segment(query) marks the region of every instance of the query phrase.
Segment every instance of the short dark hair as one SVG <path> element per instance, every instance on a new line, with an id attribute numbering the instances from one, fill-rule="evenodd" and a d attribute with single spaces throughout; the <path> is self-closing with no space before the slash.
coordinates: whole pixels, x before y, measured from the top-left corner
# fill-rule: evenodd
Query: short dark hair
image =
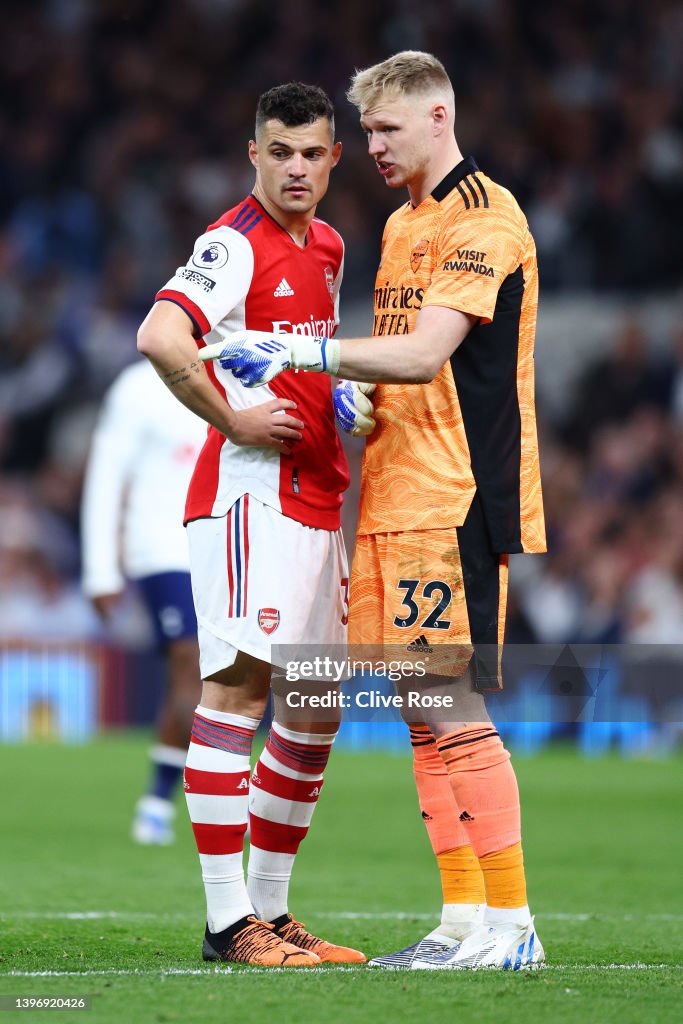
<path id="1" fill-rule="evenodd" d="M 256 134 L 268 120 L 278 120 L 288 127 L 296 127 L 313 123 L 320 118 L 327 118 L 330 123 L 331 131 L 334 139 L 334 110 L 331 100 L 324 90 L 318 86 L 305 84 L 300 82 L 290 82 L 272 88 L 263 93 L 259 98 L 256 111 Z"/>

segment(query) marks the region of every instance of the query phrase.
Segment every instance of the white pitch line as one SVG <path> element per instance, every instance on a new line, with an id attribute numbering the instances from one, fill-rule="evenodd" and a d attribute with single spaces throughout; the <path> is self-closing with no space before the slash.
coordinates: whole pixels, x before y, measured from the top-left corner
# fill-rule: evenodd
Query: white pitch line
<path id="1" fill-rule="evenodd" d="M 137 921 L 167 921 L 171 920 L 197 922 L 197 914 L 178 912 L 159 913 L 126 911 L 68 911 L 60 912 L 18 911 L 16 912 L 0 912 L 0 920 L 9 921 L 13 919 L 86 920 L 100 920 L 113 919 Z M 666 913 L 634 915 L 614 915 L 599 913 L 545 913 L 541 912 L 534 915 L 540 920 L 552 920 L 582 923 L 596 921 L 639 921 L 643 920 L 676 922 L 683 921 L 683 915 Z M 314 911 L 310 917 L 338 920 L 386 920 L 409 921 L 413 920 L 438 921 L 438 913 L 410 912 L 366 912 L 344 911 Z"/>
<path id="2" fill-rule="evenodd" d="M 154 970 L 142 969 L 111 969 L 72 971 L 12 971 L 0 973 L 0 977 L 20 977 L 24 978 L 55 977 L 152 976 L 207 976 L 234 973 L 241 975 L 259 976 L 264 977 L 271 974 L 285 972 L 290 974 L 293 968 L 277 967 L 262 968 L 245 966 L 240 968 L 234 968 L 225 965 L 208 969 L 192 969 L 170 968 Z M 637 962 L 628 964 L 553 964 L 544 966 L 541 971 L 637 971 L 682 970 L 683 964 L 648 964 Z M 337 965 L 324 968 L 309 967 L 297 971 L 297 977 L 320 973 L 335 975 L 341 973 L 357 973 L 368 970 L 372 976 L 380 976 L 384 973 L 380 970 L 374 971 L 363 966 Z"/>

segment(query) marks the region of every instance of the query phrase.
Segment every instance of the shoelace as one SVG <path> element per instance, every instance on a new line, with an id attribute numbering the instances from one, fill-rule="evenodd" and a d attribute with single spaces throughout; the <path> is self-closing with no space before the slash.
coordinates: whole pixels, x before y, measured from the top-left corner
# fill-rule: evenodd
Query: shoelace
<path id="1" fill-rule="evenodd" d="M 291 918 L 291 920 L 280 929 L 280 936 L 287 941 L 303 949 L 313 950 L 316 945 L 324 946 L 325 942 L 308 932 L 303 923 Z"/>
<path id="2" fill-rule="evenodd" d="M 262 921 L 254 916 L 248 917 L 249 924 L 235 934 L 233 939 L 234 943 L 246 946 L 249 954 L 259 953 L 267 951 L 280 943 L 281 938 L 274 934 L 274 926 L 268 922 Z"/>

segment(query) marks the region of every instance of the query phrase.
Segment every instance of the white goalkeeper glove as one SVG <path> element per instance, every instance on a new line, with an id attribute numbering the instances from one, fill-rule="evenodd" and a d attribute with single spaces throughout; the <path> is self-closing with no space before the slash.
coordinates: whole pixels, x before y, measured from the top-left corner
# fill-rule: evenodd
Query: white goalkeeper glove
<path id="1" fill-rule="evenodd" d="M 376 425 L 373 415 L 374 410 L 371 402 L 367 396 L 374 392 L 376 385 L 372 383 L 362 383 L 345 380 L 340 380 L 337 384 L 334 392 L 333 399 L 335 418 L 339 427 L 343 432 L 356 436 L 366 436 L 372 433 Z"/>
<path id="2" fill-rule="evenodd" d="M 252 330 L 242 330 L 232 334 L 223 341 L 207 346 L 199 351 L 199 358 L 203 361 L 218 360 L 223 368 L 232 370 L 233 374 L 246 387 L 252 388 L 264 385 L 286 370 L 292 368 L 326 373 L 332 376 L 336 375 L 340 361 L 339 342 L 333 339 L 294 334 L 276 334 Z"/>

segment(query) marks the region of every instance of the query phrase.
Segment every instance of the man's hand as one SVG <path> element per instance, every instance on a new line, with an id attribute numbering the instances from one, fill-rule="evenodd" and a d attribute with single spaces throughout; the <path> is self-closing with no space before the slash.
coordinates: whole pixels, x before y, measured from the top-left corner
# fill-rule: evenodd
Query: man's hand
<path id="1" fill-rule="evenodd" d="M 376 385 L 372 383 L 359 383 L 354 381 L 340 380 L 336 386 L 333 398 L 335 416 L 338 426 L 343 432 L 356 436 L 367 436 L 374 430 L 376 423 L 373 417 L 374 408 L 367 396 L 373 393 Z"/>
<path id="2" fill-rule="evenodd" d="M 122 598 L 123 591 L 119 591 L 91 597 L 91 602 L 99 618 L 104 622 L 108 621 Z"/>
<path id="3" fill-rule="evenodd" d="M 301 440 L 304 423 L 286 411 L 297 409 L 296 403 L 287 399 L 275 399 L 243 410 L 232 411 L 231 428 L 227 435 L 230 441 L 236 445 L 274 448 L 281 453 L 290 454 L 292 450 L 290 443 Z"/>
<path id="4" fill-rule="evenodd" d="M 223 368 L 231 370 L 236 378 L 246 387 L 256 387 L 265 385 L 287 369 L 300 369 L 336 375 L 339 364 L 339 343 L 331 338 L 289 334 L 272 334 L 267 332 L 244 330 L 231 335 L 222 342 L 207 346 L 200 350 L 199 357 L 203 362 L 218 360 Z"/>

